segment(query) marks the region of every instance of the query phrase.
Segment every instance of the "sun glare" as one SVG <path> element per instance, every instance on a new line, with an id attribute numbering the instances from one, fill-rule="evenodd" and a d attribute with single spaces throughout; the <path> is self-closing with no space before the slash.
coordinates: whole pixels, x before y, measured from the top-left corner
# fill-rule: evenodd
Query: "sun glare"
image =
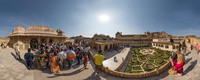
<path id="1" fill-rule="evenodd" d="M 106 22 L 110 20 L 110 17 L 108 15 L 104 14 L 103 14 L 99 16 L 99 18 L 101 21 Z"/>

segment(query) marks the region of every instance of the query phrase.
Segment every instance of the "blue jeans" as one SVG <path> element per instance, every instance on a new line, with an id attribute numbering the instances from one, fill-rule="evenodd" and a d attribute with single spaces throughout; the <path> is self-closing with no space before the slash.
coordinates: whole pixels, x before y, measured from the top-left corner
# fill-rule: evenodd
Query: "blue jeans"
<path id="1" fill-rule="evenodd" d="M 72 63 L 73 65 L 74 60 L 68 60 L 68 67 L 69 69 L 72 68 Z"/>
<path id="2" fill-rule="evenodd" d="M 88 54 L 88 60 L 90 60 L 90 52 L 88 52 L 87 56 Z"/>
<path id="3" fill-rule="evenodd" d="M 27 67 L 28 69 L 32 69 L 33 67 L 33 60 L 26 60 Z"/>
<path id="4" fill-rule="evenodd" d="M 78 62 L 77 64 L 80 65 L 80 57 L 76 57 L 76 58 Z"/>

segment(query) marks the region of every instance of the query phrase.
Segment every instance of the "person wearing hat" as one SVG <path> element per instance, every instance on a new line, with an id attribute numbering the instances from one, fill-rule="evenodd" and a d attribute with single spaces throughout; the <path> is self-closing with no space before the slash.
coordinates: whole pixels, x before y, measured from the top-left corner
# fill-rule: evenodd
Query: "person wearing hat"
<path id="1" fill-rule="evenodd" d="M 101 72 L 102 67 L 103 65 L 102 61 L 105 59 L 106 59 L 102 52 L 102 50 L 99 50 L 97 55 L 96 53 L 94 57 L 95 61 L 94 59 L 95 63 L 95 68 L 97 72 Z"/>
<path id="2" fill-rule="evenodd" d="M 16 56 L 17 61 L 18 60 L 22 60 L 20 56 L 20 53 L 19 44 L 16 44 L 15 48 Z"/>

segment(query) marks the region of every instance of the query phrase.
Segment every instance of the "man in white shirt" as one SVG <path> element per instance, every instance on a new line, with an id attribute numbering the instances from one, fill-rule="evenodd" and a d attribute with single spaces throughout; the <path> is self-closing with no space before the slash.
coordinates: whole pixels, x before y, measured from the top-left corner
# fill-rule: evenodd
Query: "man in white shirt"
<path id="1" fill-rule="evenodd" d="M 16 44 L 15 48 L 16 56 L 17 61 L 18 60 L 22 60 L 20 56 L 20 53 L 19 44 Z"/>
<path id="2" fill-rule="evenodd" d="M 60 69 L 63 70 L 61 69 L 66 68 L 66 64 L 67 54 L 63 49 L 62 47 L 61 52 L 58 53 L 58 57 L 59 57 L 63 60 L 63 64 L 61 66 L 60 64 Z"/>
<path id="3" fill-rule="evenodd" d="M 84 49 L 84 53 L 88 55 L 88 59 L 90 60 L 90 46 L 86 45 L 86 47 Z"/>

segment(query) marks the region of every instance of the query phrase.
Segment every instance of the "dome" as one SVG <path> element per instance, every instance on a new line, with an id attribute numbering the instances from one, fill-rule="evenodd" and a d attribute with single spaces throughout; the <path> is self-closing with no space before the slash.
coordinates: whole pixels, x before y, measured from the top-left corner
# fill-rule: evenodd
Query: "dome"
<path id="1" fill-rule="evenodd" d="M 13 32 L 24 32 L 26 30 L 24 28 L 19 25 L 19 26 L 15 28 Z"/>

